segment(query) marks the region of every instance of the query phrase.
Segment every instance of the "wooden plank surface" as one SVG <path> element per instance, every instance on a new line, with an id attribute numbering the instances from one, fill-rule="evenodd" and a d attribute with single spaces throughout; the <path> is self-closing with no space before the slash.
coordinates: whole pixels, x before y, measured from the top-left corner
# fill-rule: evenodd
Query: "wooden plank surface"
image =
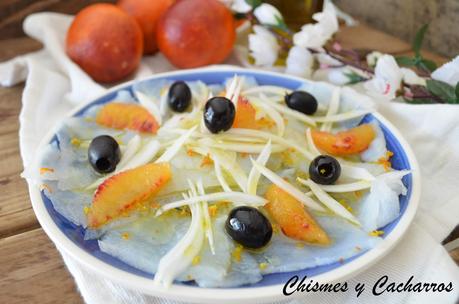
<path id="1" fill-rule="evenodd" d="M 18 130 L 19 126 L 18 117 L 20 110 L 23 84 L 12 88 L 0 88 L 0 264 L 0 303 L 83 303 L 76 290 L 73 282 L 54 246 L 40 227 L 31 208 L 26 185 L 19 175 L 22 170 L 22 166 L 19 153 Z M 408 54 L 410 50 L 410 44 L 362 25 L 354 28 L 344 28 L 338 35 L 338 40 L 347 48 L 361 48 L 372 49 L 394 54 Z M 40 44 L 28 38 L 19 38 L 15 39 L 0 40 L 0 62 L 20 54 L 39 49 Z M 442 64 L 446 59 L 426 52 L 426 56 Z M 459 260 L 459 249 L 450 253 Z M 457 238 L 459 233 L 455 233 L 452 238 Z"/>
<path id="2" fill-rule="evenodd" d="M 21 97 L 23 85 L 10 88 L 0 88 L 0 183 L 0 238 L 39 227 L 38 223 L 31 208 L 25 182 L 19 175 L 23 169 L 19 154 L 19 145 L 18 132 L 19 126 L 18 117 L 21 105 Z"/>
<path id="3" fill-rule="evenodd" d="M 73 279 L 66 269 L 61 257 L 42 229 L 38 228 L 30 231 L 5 238 L 0 239 L 0 303 L 9 304 L 27 304 L 38 303 L 42 304 L 61 303 L 83 303 L 76 289 Z"/>

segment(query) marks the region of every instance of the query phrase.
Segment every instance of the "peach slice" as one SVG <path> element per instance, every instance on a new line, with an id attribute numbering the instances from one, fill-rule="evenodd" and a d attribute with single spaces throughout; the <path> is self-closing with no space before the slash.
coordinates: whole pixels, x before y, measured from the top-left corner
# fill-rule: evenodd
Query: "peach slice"
<path id="1" fill-rule="evenodd" d="M 126 215 L 142 206 L 142 204 L 147 202 L 171 179 L 171 170 L 168 163 L 151 163 L 133 169 L 127 170 L 112 176 L 104 181 L 97 189 L 94 195 L 92 204 L 87 214 L 89 227 L 93 228 L 97 228 L 115 218 Z"/>
<path id="2" fill-rule="evenodd" d="M 140 105 L 127 103 L 109 103 L 102 107 L 96 118 L 97 123 L 106 127 L 117 129 L 128 129 L 144 133 L 150 133 L 155 134 L 159 126 L 155 119 L 145 108 Z"/>
<path id="3" fill-rule="evenodd" d="M 271 216 L 281 228 L 285 235 L 291 238 L 317 245 L 330 245 L 330 239 L 326 233 L 306 210 L 303 204 L 277 186 L 273 184 L 268 189 L 265 196 L 268 201 L 265 207 Z"/>
<path id="4" fill-rule="evenodd" d="M 260 129 L 261 126 L 256 119 L 256 111 L 255 109 L 246 98 L 239 97 L 234 121 L 232 128 L 256 129 Z"/>
<path id="5" fill-rule="evenodd" d="M 361 124 L 363 125 L 345 131 L 334 134 L 327 132 L 312 130 L 311 134 L 315 145 L 321 150 L 333 155 L 347 155 L 356 154 L 366 150 L 376 136 L 374 129 L 371 124 Z"/>

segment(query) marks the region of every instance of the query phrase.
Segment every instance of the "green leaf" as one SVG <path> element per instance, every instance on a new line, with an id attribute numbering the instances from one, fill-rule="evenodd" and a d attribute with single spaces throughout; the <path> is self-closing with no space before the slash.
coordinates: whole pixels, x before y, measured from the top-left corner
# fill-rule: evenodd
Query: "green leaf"
<path id="1" fill-rule="evenodd" d="M 276 16 L 275 17 L 277 23 L 276 27 L 280 29 L 285 32 L 286 30 L 287 32 L 289 28 L 288 27 L 284 21 L 282 17 Z"/>
<path id="2" fill-rule="evenodd" d="M 426 31 L 428 30 L 429 24 L 424 24 L 426 25 L 422 26 L 420 30 L 416 33 L 415 38 L 413 42 L 412 48 L 415 53 L 415 54 L 419 56 L 422 45 Z"/>
<path id="3" fill-rule="evenodd" d="M 437 69 L 437 67 L 436 63 L 430 60 L 426 59 L 421 59 L 419 62 L 419 67 L 430 72 L 432 72 Z"/>
<path id="4" fill-rule="evenodd" d="M 405 56 L 399 56 L 395 58 L 398 65 L 410 67 L 415 65 L 415 60 L 413 58 Z"/>
<path id="5" fill-rule="evenodd" d="M 262 1 L 260 0 L 245 0 L 245 2 L 254 8 L 255 8 L 262 4 Z"/>
<path id="6" fill-rule="evenodd" d="M 344 74 L 349 80 L 350 81 L 346 84 L 355 84 L 364 81 L 368 80 L 366 78 L 352 71 L 353 72 L 345 73 Z"/>
<path id="7" fill-rule="evenodd" d="M 456 95 L 455 88 L 444 82 L 431 79 L 428 79 L 426 82 L 427 88 L 432 94 L 439 97 L 443 100 L 448 103 L 458 103 L 458 99 Z"/>
<path id="8" fill-rule="evenodd" d="M 459 81 L 456 85 L 455 90 L 456 98 L 459 99 Z"/>

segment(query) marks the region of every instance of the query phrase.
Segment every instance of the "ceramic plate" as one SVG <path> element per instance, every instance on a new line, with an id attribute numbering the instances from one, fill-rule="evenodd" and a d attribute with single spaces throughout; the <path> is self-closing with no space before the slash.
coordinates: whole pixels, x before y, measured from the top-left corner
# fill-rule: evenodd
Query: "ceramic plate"
<path id="1" fill-rule="evenodd" d="M 407 169 L 413 172 L 404 177 L 403 181 L 408 191 L 406 196 L 400 196 L 400 215 L 396 220 L 380 229 L 384 231 L 383 241 L 378 243 L 374 248 L 344 261 L 299 271 L 266 275 L 261 282 L 253 285 L 235 288 L 203 288 L 188 284 L 174 284 L 168 289 L 154 286 L 151 275 L 134 268 L 115 258 L 100 251 L 96 240 L 84 240 L 85 229 L 73 224 L 58 213 L 53 207 L 51 202 L 36 184 L 29 183 L 29 189 L 34 210 L 43 228 L 57 246 L 79 262 L 97 273 L 130 288 L 142 291 L 147 294 L 162 297 L 204 303 L 240 302 L 247 303 L 279 300 L 285 298 L 282 292 L 285 282 L 294 275 L 311 277 L 317 282 L 334 282 L 343 281 L 362 271 L 380 259 L 392 249 L 405 233 L 415 214 L 418 204 L 420 192 L 420 183 L 419 172 L 415 158 L 411 149 L 396 128 L 379 114 L 375 113 L 366 115 L 364 121 L 374 118 L 378 120 L 384 133 L 388 149 L 394 152 L 394 156 L 391 160 L 393 168 L 398 170 Z M 217 68 L 188 70 L 155 75 L 141 81 L 153 81 L 162 79 L 192 81 L 200 80 L 207 84 L 216 84 L 221 82 L 235 74 L 253 76 L 260 85 L 274 85 L 294 89 L 308 81 L 303 79 L 274 73 L 234 68 Z M 72 112 L 69 116 L 80 116 L 87 109 L 96 104 L 101 104 L 111 101 L 120 90 L 132 90 L 133 81 L 120 85 L 110 90 L 104 95 Z M 47 144 L 54 138 L 55 130 L 44 139 L 43 145 Z M 316 83 L 325 87 L 333 88 L 327 84 Z"/>

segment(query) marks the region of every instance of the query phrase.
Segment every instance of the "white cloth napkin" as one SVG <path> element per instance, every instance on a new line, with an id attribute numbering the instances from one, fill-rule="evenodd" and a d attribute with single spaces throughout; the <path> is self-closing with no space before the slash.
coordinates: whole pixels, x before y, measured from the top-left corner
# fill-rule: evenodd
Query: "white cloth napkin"
<path id="1" fill-rule="evenodd" d="M 422 179 L 422 193 L 420 207 L 413 224 L 400 244 L 380 262 L 348 282 L 351 290 L 345 293 L 333 293 L 305 294 L 306 298 L 289 302 L 301 303 L 454 303 L 459 297 L 459 269 L 440 243 L 459 222 L 459 106 L 445 105 L 411 105 L 392 102 L 378 102 L 379 111 L 397 127 L 412 146 L 420 164 Z M 44 50 L 22 56 L 0 64 L 0 85 L 11 86 L 26 80 L 22 101 L 23 106 L 20 116 L 20 142 L 21 154 L 25 168 L 29 164 L 36 148 L 44 134 L 68 111 L 78 104 L 87 101 L 103 92 L 106 88 L 94 82 L 76 65 L 65 55 L 64 44 L 66 31 L 72 19 L 71 16 L 52 13 L 40 13 L 29 16 L 24 23 L 24 30 L 30 36 L 41 41 L 45 46 Z M 89 304 L 122 303 L 148 304 L 153 303 L 179 303 L 144 295 L 137 291 L 127 289 L 86 269 L 76 261 L 63 254 L 64 261 L 74 277 L 85 302 Z M 384 275 L 388 275 L 390 280 L 396 282 L 405 282 L 412 275 L 415 282 L 453 283 L 454 290 L 449 293 L 385 293 L 379 297 L 372 296 L 371 289 L 376 280 Z M 135 78 L 174 69 L 161 54 L 144 58 Z M 358 299 L 352 289 L 359 281 L 366 284 L 366 289 Z"/>

